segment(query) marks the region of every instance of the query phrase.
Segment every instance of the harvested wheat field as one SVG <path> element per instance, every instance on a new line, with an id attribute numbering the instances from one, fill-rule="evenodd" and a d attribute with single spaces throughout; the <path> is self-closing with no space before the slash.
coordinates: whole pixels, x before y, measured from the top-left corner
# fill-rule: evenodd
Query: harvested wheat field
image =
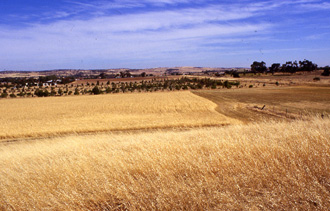
<path id="1" fill-rule="evenodd" d="M 189 130 L 190 131 L 160 131 L 126 134 L 75 135 L 59 138 L 31 141 L 25 141 L 0 144 L 0 210 L 110 210 L 114 209 L 143 210 L 268 210 L 327 210 L 330 206 L 330 119 L 313 118 L 308 121 L 296 120 L 292 122 L 261 122 L 252 124 Z"/>
<path id="2" fill-rule="evenodd" d="M 195 95 L 189 92 L 176 92 L 174 93 L 162 92 L 156 93 L 146 93 L 124 94 L 110 95 L 66 97 L 56 98 L 42 98 L 34 99 L 28 98 L 22 99 L 0 100 L 0 123 L 0 139 L 5 140 L 11 139 L 33 137 L 45 137 L 57 135 L 62 135 L 74 133 L 86 133 L 122 130 L 153 129 L 158 129 L 176 127 L 194 127 L 205 126 L 226 125 L 240 122 L 215 112 L 216 104 L 204 98 Z"/>
<path id="3" fill-rule="evenodd" d="M 217 104 L 216 110 L 222 114 L 235 119 L 238 119 L 243 122 L 250 122 L 259 121 L 268 118 L 282 119 L 288 117 L 301 118 L 312 115 L 313 116 L 323 114 L 327 116 L 330 114 L 330 87 L 328 86 L 321 87 L 301 86 L 273 87 L 266 87 L 260 88 L 236 89 L 199 90 L 192 93 L 205 98 Z"/>

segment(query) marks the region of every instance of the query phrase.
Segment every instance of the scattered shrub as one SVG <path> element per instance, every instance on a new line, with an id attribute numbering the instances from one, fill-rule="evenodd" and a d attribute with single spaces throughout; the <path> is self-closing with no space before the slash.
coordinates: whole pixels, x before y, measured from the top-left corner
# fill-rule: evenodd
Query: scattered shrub
<path id="1" fill-rule="evenodd" d="M 63 90 L 60 88 L 58 91 L 58 93 L 61 97 L 63 93 Z"/>
<path id="2" fill-rule="evenodd" d="M 80 93 L 79 94 L 79 90 L 80 89 L 76 88 L 74 94 L 75 95 L 79 95 Z"/>
<path id="3" fill-rule="evenodd" d="M 2 93 L 1 94 L 1 98 L 5 98 L 9 95 L 8 94 L 4 92 Z"/>
<path id="4" fill-rule="evenodd" d="M 106 93 L 111 93 L 111 88 L 108 86 L 106 89 Z"/>

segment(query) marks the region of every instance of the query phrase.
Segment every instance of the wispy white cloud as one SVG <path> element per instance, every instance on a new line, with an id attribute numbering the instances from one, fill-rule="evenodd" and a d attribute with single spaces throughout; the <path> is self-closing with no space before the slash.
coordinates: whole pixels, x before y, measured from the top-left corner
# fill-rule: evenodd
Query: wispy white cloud
<path id="1" fill-rule="evenodd" d="M 33 52 L 36 54 L 39 52 L 62 52 L 66 51 L 71 52 L 75 50 L 84 49 L 82 52 L 75 52 L 78 56 L 83 54 L 87 55 L 99 50 L 105 52 L 115 55 L 119 52 L 126 53 L 129 51 L 148 52 L 152 49 L 161 48 L 171 50 L 179 50 L 186 47 L 184 46 L 190 39 L 199 38 L 199 43 L 188 43 L 197 46 L 202 45 L 203 41 L 213 37 L 230 36 L 234 36 L 251 33 L 264 30 L 268 28 L 270 24 L 244 24 L 238 23 L 226 24 L 226 21 L 243 19 L 254 15 L 246 10 L 238 14 L 237 11 L 228 11 L 221 7 L 207 7 L 200 9 L 187 9 L 172 11 L 164 11 L 99 17 L 88 20 L 65 20 L 59 21 L 49 24 L 36 24 L 32 27 L 19 30 L 2 30 L 0 41 L 3 45 L 7 47 L 7 53 L 11 51 L 16 55 L 21 53 L 15 51 L 24 47 L 25 51 Z"/>
<path id="2" fill-rule="evenodd" d="M 316 2 L 314 3 L 307 3 L 300 5 L 302 8 L 309 10 L 329 10 L 330 8 L 330 3 L 328 2 Z"/>
<path id="3" fill-rule="evenodd" d="M 0 25 L 0 62 L 15 62 L 20 61 L 21 65 L 33 63 L 61 67 L 67 64 L 79 65 L 83 61 L 89 64 L 100 63 L 110 65 L 112 60 L 121 61 L 146 61 L 168 59 L 176 59 L 184 54 L 186 59 L 191 58 L 196 58 L 201 55 L 205 56 L 215 52 L 219 55 L 243 55 L 251 52 L 255 53 L 260 50 L 242 49 L 241 45 L 247 46 L 253 43 L 272 41 L 276 40 L 269 34 L 278 26 L 257 18 L 286 5 L 304 5 L 316 2 L 311 0 L 287 1 L 268 1 L 243 5 L 238 3 L 226 4 L 199 5 L 193 8 L 189 6 L 175 9 L 140 10 L 133 13 L 118 14 L 103 12 L 109 9 L 137 7 L 143 7 L 148 4 L 159 6 L 166 5 L 187 4 L 192 0 L 144 0 L 140 1 L 128 0 L 116 0 L 111 2 L 105 1 L 99 1 L 92 3 L 70 2 L 76 6 L 73 10 L 60 11 L 50 14 L 42 15 L 54 20 L 47 23 L 32 23 L 27 27 L 16 29 L 2 25 Z M 99 14 L 88 18 L 73 16 L 86 10 Z"/>
<path id="4" fill-rule="evenodd" d="M 159 6 L 174 5 L 181 4 L 185 4 L 193 2 L 197 2 L 196 1 L 188 0 L 137 0 L 121 0 L 105 1 L 103 0 L 95 1 L 87 3 L 74 0 L 71 0 L 67 2 L 69 2 L 72 4 L 78 5 L 81 9 L 99 9 L 103 10 L 114 9 L 129 8 L 140 7 L 144 7 L 148 5 Z"/>

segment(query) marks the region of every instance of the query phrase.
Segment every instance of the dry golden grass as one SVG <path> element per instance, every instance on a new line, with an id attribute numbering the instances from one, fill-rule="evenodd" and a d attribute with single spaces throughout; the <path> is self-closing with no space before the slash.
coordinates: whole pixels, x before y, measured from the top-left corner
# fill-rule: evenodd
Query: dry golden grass
<path id="1" fill-rule="evenodd" d="M 91 96 L 80 96 L 52 98 L 44 98 L 30 99 L 32 98 L 3 100 L 0 101 L 0 139 L 8 139 L 34 137 L 43 137 L 75 133 L 85 133 L 121 130 L 151 129 L 175 127 L 190 127 L 201 126 L 224 125 L 231 123 L 238 122 L 215 111 L 216 104 L 206 99 L 195 95 L 189 92 L 177 92 L 173 93 L 159 92 L 157 93 L 143 93 Z"/>
<path id="2" fill-rule="evenodd" d="M 0 139 L 0 210 L 111 210 L 115 209 L 144 210 L 269 210 L 326 210 L 330 205 L 330 119 L 313 117 L 308 120 L 280 121 L 261 121 L 264 115 L 246 108 L 253 104 L 263 104 L 294 109 L 309 109 L 313 113 L 328 112 L 329 88 L 275 88 L 269 89 L 206 90 L 195 92 L 209 100 L 188 92 L 119 94 L 113 95 L 26 99 L 11 99 L 0 101 Z M 231 124 L 225 127 L 215 127 L 187 129 L 198 126 L 226 125 Z M 185 131 L 163 130 L 177 127 L 188 127 Z M 238 124 L 237 118 L 249 124 Z M 42 137 L 45 139 L 25 139 L 29 137 Z M 19 141 L 6 142 L 11 139 L 22 139 Z"/>
<path id="3" fill-rule="evenodd" d="M 125 134 L 103 134 L 99 135 L 71 136 L 34 141 L 25 141 L 13 143 L 0 143 L 0 210 L 90 210 L 113 209 L 148 210 L 154 209 L 167 210 L 205 210 L 209 209 L 232 210 L 315 210 L 327 210 L 330 206 L 330 119 L 313 118 L 309 121 L 279 122 L 266 122 L 244 125 L 235 125 L 219 128 L 198 129 L 187 131 L 161 131 Z"/>

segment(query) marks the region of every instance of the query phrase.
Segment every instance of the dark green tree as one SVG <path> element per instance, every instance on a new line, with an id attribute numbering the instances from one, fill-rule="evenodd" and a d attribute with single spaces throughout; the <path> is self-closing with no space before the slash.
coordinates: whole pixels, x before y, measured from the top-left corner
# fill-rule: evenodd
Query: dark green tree
<path id="1" fill-rule="evenodd" d="M 5 98 L 9 95 L 5 92 L 1 93 L 1 98 Z"/>
<path id="2" fill-rule="evenodd" d="M 328 66 L 327 66 L 323 68 L 324 72 L 323 70 L 322 76 L 329 76 L 330 74 L 330 67 Z"/>
<path id="3" fill-rule="evenodd" d="M 108 85 L 106 88 L 106 93 L 111 93 L 111 89 Z"/>
<path id="4" fill-rule="evenodd" d="M 280 70 L 280 68 L 281 64 L 279 63 L 274 63 L 270 66 L 272 67 L 269 67 L 269 72 L 273 74 L 276 72 L 279 72 Z"/>
<path id="5" fill-rule="evenodd" d="M 284 64 L 282 64 L 282 68 L 280 69 L 284 72 L 287 72 L 292 74 L 297 72 L 298 70 L 298 63 L 297 61 L 291 62 L 293 61 L 289 61 Z"/>
<path id="6" fill-rule="evenodd" d="M 310 72 L 313 71 L 317 69 L 317 65 L 308 60 L 305 59 L 304 61 L 299 61 L 299 70 L 302 71 L 306 71 Z"/>
<path id="7" fill-rule="evenodd" d="M 95 95 L 101 94 L 101 91 L 97 85 L 92 89 L 92 93 Z"/>
<path id="8" fill-rule="evenodd" d="M 79 94 L 79 90 L 80 89 L 76 88 L 75 89 L 74 95 L 79 95 L 80 93 Z"/>
<path id="9" fill-rule="evenodd" d="M 262 73 L 266 72 L 267 69 L 266 64 L 264 61 L 258 62 L 256 61 L 255 60 L 251 66 L 251 71 L 254 73 Z"/>
<path id="10" fill-rule="evenodd" d="M 101 79 L 105 79 L 106 78 L 106 74 L 104 73 L 102 73 L 99 75 Z"/>
<path id="11" fill-rule="evenodd" d="M 63 90 L 60 88 L 59 87 L 58 93 L 61 97 L 63 93 Z"/>

